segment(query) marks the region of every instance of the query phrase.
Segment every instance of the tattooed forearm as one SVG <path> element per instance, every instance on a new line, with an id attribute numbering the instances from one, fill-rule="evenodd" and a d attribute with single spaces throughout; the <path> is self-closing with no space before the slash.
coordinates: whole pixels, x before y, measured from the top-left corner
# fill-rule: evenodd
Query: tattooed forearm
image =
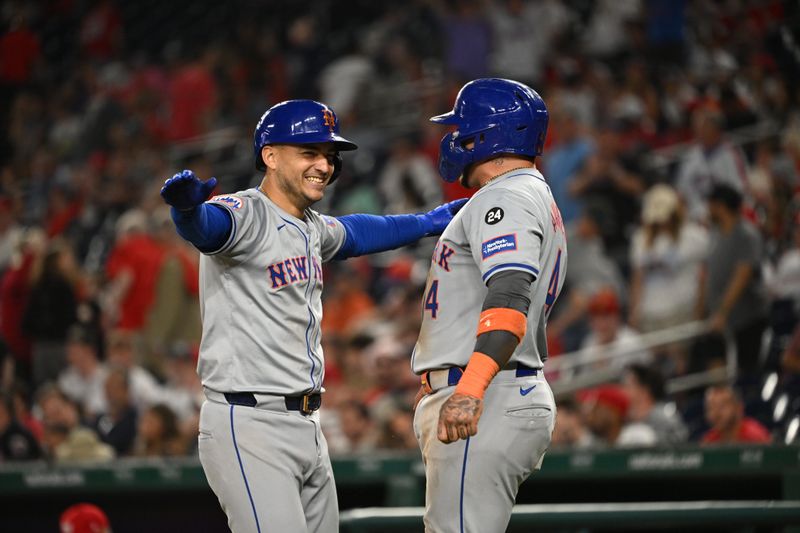
<path id="1" fill-rule="evenodd" d="M 455 394 L 446 401 L 441 410 L 441 415 L 447 422 L 460 423 L 470 423 L 474 417 L 478 415 L 482 402 L 480 399 L 461 394 Z"/>

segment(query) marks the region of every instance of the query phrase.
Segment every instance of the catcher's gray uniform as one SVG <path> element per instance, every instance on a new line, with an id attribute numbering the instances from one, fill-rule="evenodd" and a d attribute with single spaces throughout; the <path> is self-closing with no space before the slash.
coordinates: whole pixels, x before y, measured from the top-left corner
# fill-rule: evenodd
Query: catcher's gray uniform
<path id="1" fill-rule="evenodd" d="M 428 532 L 486 533 L 506 530 L 519 484 L 538 468 L 550 441 L 555 415 L 554 398 L 541 370 L 547 355 L 545 328 L 546 318 L 562 287 L 567 263 L 567 250 L 563 223 L 551 192 L 538 170 L 532 168 L 507 172 L 482 187 L 453 219 L 438 241 L 429 272 L 423 304 L 423 323 L 412 361 L 413 372 L 425 377 L 433 390 L 418 404 L 413 425 L 423 454 L 427 479 L 425 525 Z M 479 316 L 487 291 L 486 283 L 495 273 L 507 270 L 522 270 L 536 276 L 531 288 L 527 330 L 505 369 L 494 378 L 486 392 L 477 436 L 446 445 L 437 439 L 437 426 L 440 408 L 453 391 L 461 371 L 452 367 L 465 367 L 473 352 Z"/>
<path id="2" fill-rule="evenodd" d="M 213 198 L 209 201 L 225 208 L 233 217 L 233 232 L 220 250 L 202 256 L 200 265 L 201 309 L 204 327 L 198 369 L 207 397 L 200 414 L 199 456 L 210 484 L 227 515 L 231 529 L 236 532 L 287 531 L 338 531 L 338 504 L 326 442 L 321 431 L 317 410 L 324 372 L 320 335 L 322 276 L 321 264 L 334 256 L 345 240 L 345 231 L 340 222 L 307 209 L 304 221 L 287 214 L 257 188 Z M 300 487 L 299 492 L 285 487 Z"/>

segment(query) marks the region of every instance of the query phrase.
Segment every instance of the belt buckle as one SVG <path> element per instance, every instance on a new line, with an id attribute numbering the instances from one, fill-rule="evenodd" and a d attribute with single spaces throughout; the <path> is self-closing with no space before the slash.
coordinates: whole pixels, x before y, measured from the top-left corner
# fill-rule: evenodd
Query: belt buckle
<path id="1" fill-rule="evenodd" d="M 305 394 L 302 398 L 301 408 L 301 412 L 306 415 L 310 414 L 314 411 L 313 410 L 309 408 L 309 404 L 310 396 Z"/>

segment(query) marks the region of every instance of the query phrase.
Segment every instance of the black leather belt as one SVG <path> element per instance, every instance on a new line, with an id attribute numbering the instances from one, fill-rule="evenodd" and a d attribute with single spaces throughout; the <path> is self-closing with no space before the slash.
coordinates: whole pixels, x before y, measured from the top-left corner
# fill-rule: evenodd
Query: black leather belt
<path id="1" fill-rule="evenodd" d="M 321 394 L 316 393 L 302 396 L 288 396 L 284 397 L 286 409 L 291 410 L 299 411 L 305 414 L 309 414 L 317 410 L 321 407 Z M 238 405 L 250 407 L 256 407 L 257 401 L 254 393 L 250 392 L 236 392 L 234 393 L 224 393 L 225 398 L 228 403 L 232 405 Z"/>

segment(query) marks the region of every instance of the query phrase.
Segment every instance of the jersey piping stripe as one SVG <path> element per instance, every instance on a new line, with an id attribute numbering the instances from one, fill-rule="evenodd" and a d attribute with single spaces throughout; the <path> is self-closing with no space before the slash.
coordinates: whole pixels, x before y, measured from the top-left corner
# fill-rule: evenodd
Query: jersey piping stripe
<path id="1" fill-rule="evenodd" d="M 234 447 L 248 496 L 254 516 L 258 533 L 261 532 L 259 521 L 257 513 L 244 469 L 243 464 L 237 444 L 234 428 L 234 405 L 230 405 L 230 418 L 231 434 Z"/>
<path id="2" fill-rule="evenodd" d="M 305 333 L 305 338 L 307 349 L 307 354 L 311 363 L 310 377 L 312 390 L 316 390 L 316 382 L 314 378 L 316 363 L 309 337 L 309 333 L 312 327 L 315 323 L 315 319 L 309 302 L 308 301 L 308 292 L 311 285 L 310 280 L 306 283 L 306 288 L 304 295 L 309 313 L 309 321 Z M 308 237 L 302 229 L 290 220 L 281 217 L 282 220 L 293 227 L 303 236 L 305 243 L 306 253 L 309 263 L 309 268 L 312 269 L 312 259 L 310 253 Z M 316 277 L 315 279 L 315 286 L 316 284 Z"/>
<path id="3" fill-rule="evenodd" d="M 485 281 L 494 273 L 500 269 L 506 269 L 504 268 L 515 269 L 521 269 L 529 271 L 533 273 L 537 278 L 539 274 L 539 270 L 532 266 L 520 263 L 506 263 L 504 264 L 496 265 L 488 270 L 482 277 L 483 281 Z"/>
<path id="4" fill-rule="evenodd" d="M 464 495 L 465 473 L 466 469 L 469 445 L 470 441 L 470 437 L 467 437 L 465 446 L 463 463 L 462 466 L 462 470 L 460 488 L 460 532 L 464 533 Z"/>

